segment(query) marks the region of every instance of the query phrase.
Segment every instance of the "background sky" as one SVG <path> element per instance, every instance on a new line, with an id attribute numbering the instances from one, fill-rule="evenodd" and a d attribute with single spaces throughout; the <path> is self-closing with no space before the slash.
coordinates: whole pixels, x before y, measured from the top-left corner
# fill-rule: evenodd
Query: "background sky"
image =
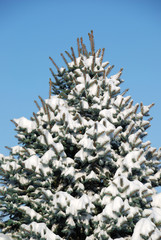
<path id="1" fill-rule="evenodd" d="M 153 146 L 159 148 L 161 145 L 161 0 L 127 0 L 86 0 L 76 1 L 36 0 L 0 0 L 0 153 L 7 155 L 8 151 L 3 146 L 7 146 L 11 147 L 17 145 L 14 128 L 14 124 L 10 122 L 11 119 L 22 117 L 30 118 L 33 112 L 38 111 L 33 100 L 38 100 L 38 94 L 43 98 L 48 98 L 50 72 L 48 67 L 53 67 L 49 59 L 49 55 L 53 58 L 59 67 L 65 66 L 60 54 L 72 46 L 76 49 L 76 41 L 77 37 L 82 37 L 89 47 L 88 33 L 93 28 L 96 49 L 105 47 L 105 51 L 104 60 L 116 65 L 112 72 L 114 75 L 122 66 L 124 69 L 122 77 L 126 82 L 122 85 L 122 91 L 127 88 L 131 88 L 128 94 L 132 96 L 134 103 L 141 102 L 145 105 L 155 102 L 155 106 L 151 110 L 151 114 L 154 118 L 152 125 L 148 132 L 147 140 L 151 141 Z"/>

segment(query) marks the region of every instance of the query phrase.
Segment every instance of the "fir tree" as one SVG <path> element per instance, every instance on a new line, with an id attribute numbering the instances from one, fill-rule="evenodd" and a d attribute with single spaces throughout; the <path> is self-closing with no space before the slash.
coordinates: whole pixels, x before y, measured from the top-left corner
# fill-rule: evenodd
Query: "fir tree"
<path id="1" fill-rule="evenodd" d="M 50 84 L 49 99 L 44 100 L 39 96 L 42 107 L 35 100 L 38 110 L 29 121 L 24 117 L 12 120 L 16 127 L 18 142 L 18 146 L 9 148 L 10 152 L 9 156 L 0 155 L 1 185 L 0 189 L 1 235 L 6 239 L 27 240 L 31 239 L 44 240 L 64 239 L 73 240 L 97 240 L 128 239 L 137 240 L 146 239 L 157 240 L 161 239 L 161 194 L 156 194 L 155 188 L 161 184 L 161 172 L 160 167 L 161 149 L 157 150 L 151 146 L 150 141 L 143 141 L 147 134 L 146 130 L 150 127 L 149 111 L 153 104 L 144 107 L 143 103 L 134 105 L 130 96 L 125 96 L 128 90 L 121 92 L 120 88 L 122 69 L 115 75 L 109 75 L 112 68 L 108 62 L 103 62 L 104 49 L 95 51 L 93 32 L 91 31 L 89 38 L 92 52 L 88 52 L 82 38 L 77 39 L 78 51 L 78 58 L 71 46 L 71 53 L 65 52 L 71 61 L 69 63 L 62 53 L 61 55 L 68 68 L 59 68 L 54 61 L 50 58 L 56 69 L 57 73 L 50 69 L 54 79 Z"/>

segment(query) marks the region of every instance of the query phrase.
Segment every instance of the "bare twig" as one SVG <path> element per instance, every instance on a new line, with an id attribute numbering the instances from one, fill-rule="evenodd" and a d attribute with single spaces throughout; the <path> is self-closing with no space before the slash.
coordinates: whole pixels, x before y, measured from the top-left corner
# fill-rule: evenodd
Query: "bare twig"
<path id="1" fill-rule="evenodd" d="M 77 42 L 78 50 L 78 55 L 80 58 L 80 49 L 79 38 L 77 38 Z"/>
<path id="2" fill-rule="evenodd" d="M 68 62 L 67 61 L 62 53 L 61 54 L 61 55 L 64 61 L 68 68 L 69 68 Z"/>
<path id="3" fill-rule="evenodd" d="M 69 52 L 65 51 L 65 52 L 71 60 L 72 62 L 73 60 L 73 59 Z"/>
<path id="4" fill-rule="evenodd" d="M 51 97 L 51 90 L 52 82 L 50 77 L 49 82 L 49 100 Z"/>
<path id="5" fill-rule="evenodd" d="M 36 100 L 34 100 L 35 103 L 38 109 L 40 110 L 40 106 L 38 104 Z"/>
<path id="6" fill-rule="evenodd" d="M 100 62 L 100 66 L 102 63 L 105 50 L 105 48 L 102 49 L 102 50 Z"/>
<path id="7" fill-rule="evenodd" d="M 76 60 L 76 58 L 74 52 L 73 47 L 71 47 L 72 55 L 72 56 L 74 60 L 74 64 L 77 65 Z"/>
<path id="8" fill-rule="evenodd" d="M 51 57 L 48 58 L 52 61 L 52 62 L 56 68 L 59 73 L 59 68 Z"/>

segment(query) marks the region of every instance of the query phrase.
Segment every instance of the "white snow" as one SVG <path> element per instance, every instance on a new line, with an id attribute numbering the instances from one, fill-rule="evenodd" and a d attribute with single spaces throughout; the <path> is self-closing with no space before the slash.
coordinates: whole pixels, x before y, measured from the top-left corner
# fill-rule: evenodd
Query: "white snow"
<path id="1" fill-rule="evenodd" d="M 38 220 L 42 218 L 42 216 L 38 213 L 37 213 L 32 209 L 29 207 L 25 206 L 21 206 L 18 208 L 22 210 L 26 212 L 25 213 L 31 217 L 31 219 L 36 218 Z"/>
<path id="2" fill-rule="evenodd" d="M 38 139 L 40 142 L 41 143 L 45 145 L 46 145 L 46 141 L 48 145 L 49 145 L 53 144 L 53 140 L 52 136 L 48 130 L 44 129 L 43 129 L 42 133 L 44 134 L 42 136 L 41 134 L 38 138 Z"/>
<path id="3" fill-rule="evenodd" d="M 84 84 L 79 84 L 73 89 L 79 94 L 81 94 L 83 91 L 85 87 Z"/>
<path id="4" fill-rule="evenodd" d="M 86 161 L 87 161 L 87 156 L 88 156 L 87 152 L 83 151 L 82 147 L 75 155 L 75 159 L 76 159 L 83 162 Z"/>
<path id="5" fill-rule="evenodd" d="M 99 136 L 103 134 L 107 131 L 107 129 L 104 125 L 99 122 L 96 122 L 95 125 L 94 125 L 86 131 L 86 134 L 90 136 L 94 136 L 92 135 L 97 134 L 97 136 Z"/>
<path id="6" fill-rule="evenodd" d="M 55 132 L 58 133 L 60 132 L 60 126 L 59 126 L 56 124 L 55 123 L 51 130 L 54 134 Z"/>
<path id="7" fill-rule="evenodd" d="M 109 62 L 108 61 L 102 63 L 102 66 L 103 68 L 108 65 L 107 64 L 109 64 Z M 97 62 L 99 63 L 100 59 L 99 58 L 96 58 L 96 59 L 99 59 L 96 61 Z M 99 61 L 98 60 L 99 60 Z"/>
<path id="8" fill-rule="evenodd" d="M 84 57 L 84 64 L 86 68 L 91 67 L 93 60 L 93 56 L 89 56 L 91 57 L 85 59 Z"/>
<path id="9" fill-rule="evenodd" d="M 72 177 L 73 178 L 75 174 L 75 170 L 73 166 L 69 167 L 68 167 L 63 171 L 63 175 L 66 177 Z"/>
<path id="10" fill-rule="evenodd" d="M 113 94 L 117 94 L 116 93 L 120 92 L 120 87 L 118 87 L 113 83 L 114 82 L 110 80 L 109 82 L 109 86 L 111 90 L 112 95 Z"/>
<path id="11" fill-rule="evenodd" d="M 59 69 L 60 73 L 62 73 L 66 70 L 64 69 L 66 68 L 62 67 L 60 68 Z"/>
<path id="12" fill-rule="evenodd" d="M 141 240 L 143 239 L 141 235 L 141 234 L 146 237 L 148 237 L 149 240 L 156 240 L 161 238 L 161 233 L 158 229 L 157 231 L 155 224 L 149 219 L 147 218 L 143 218 L 139 220 L 135 226 L 133 234 L 131 240 Z M 155 232 L 155 235 L 153 235 L 156 238 L 152 237 L 152 235 L 152 233 Z"/>
<path id="13" fill-rule="evenodd" d="M 120 107 L 123 102 L 124 98 L 122 97 L 124 96 L 118 95 L 115 100 L 114 103 L 115 106 Z"/>
<path id="14" fill-rule="evenodd" d="M 79 142 L 79 143 L 83 148 L 84 146 L 84 149 L 90 150 L 94 150 L 95 148 L 93 144 L 93 140 L 92 140 L 88 137 L 86 133 L 85 133 L 83 137 Z"/>
<path id="15" fill-rule="evenodd" d="M 2 168 L 6 171 L 10 171 L 11 169 L 16 170 L 20 168 L 21 168 L 19 164 L 18 165 L 15 161 L 9 162 L 10 161 L 6 162 L 6 163 L 1 165 Z"/>
<path id="16" fill-rule="evenodd" d="M 150 108 L 153 104 L 150 105 L 146 106 L 141 105 L 143 106 L 141 106 L 142 112 L 143 115 L 148 113 L 150 109 Z"/>
<path id="17" fill-rule="evenodd" d="M 137 144 L 138 141 L 140 141 L 139 136 L 139 135 L 143 132 L 139 129 L 136 133 L 132 134 L 128 137 L 130 143 L 133 145 Z"/>
<path id="18" fill-rule="evenodd" d="M 88 109 L 89 107 L 88 102 L 83 100 L 81 100 L 80 103 L 82 108 L 84 109 Z"/>
<path id="19" fill-rule="evenodd" d="M 32 156 L 26 160 L 24 162 L 25 166 L 27 169 L 31 169 L 32 170 L 34 166 L 36 168 L 40 163 L 40 158 L 36 155 L 34 155 Z"/>
<path id="20" fill-rule="evenodd" d="M 155 226 L 157 226 L 161 225 L 161 208 L 155 207 L 153 207 L 152 210 L 151 215 L 150 213 L 149 219 L 157 225 Z"/>
<path id="21" fill-rule="evenodd" d="M 22 117 L 18 119 L 12 119 L 19 125 L 15 128 L 22 128 L 26 129 L 28 133 L 32 132 L 37 126 L 36 122 L 34 121 L 29 120 L 24 117 Z"/>
<path id="22" fill-rule="evenodd" d="M 152 196 L 152 201 L 151 205 L 154 207 L 156 207 L 161 208 L 161 193 L 159 193 Z"/>
<path id="23" fill-rule="evenodd" d="M 36 233 L 40 233 L 40 234 L 42 238 L 45 237 L 46 239 L 47 240 L 62 240 L 62 238 L 61 238 L 57 235 L 55 235 L 52 231 L 48 229 L 45 223 L 41 223 L 33 222 L 32 223 L 28 225 L 24 224 L 22 224 L 21 228 L 27 231 L 31 231 L 31 230 Z"/>
<path id="24" fill-rule="evenodd" d="M 12 154 L 15 154 L 20 153 L 26 151 L 22 148 L 24 147 L 19 146 L 15 146 L 11 148 L 12 150 Z"/>
<path id="25" fill-rule="evenodd" d="M 101 102 L 102 107 L 106 107 L 108 102 L 110 99 L 109 93 L 107 92 L 105 92 L 102 98 L 102 104 Z M 103 111 L 103 110 L 102 109 L 102 111 Z"/>
<path id="26" fill-rule="evenodd" d="M 100 122 L 102 124 L 107 128 L 106 131 L 108 133 L 113 132 L 115 130 L 115 126 L 109 121 L 105 118 L 102 118 Z"/>
<path id="27" fill-rule="evenodd" d="M 94 179 L 92 180 L 99 180 L 99 179 L 95 172 L 93 171 L 91 171 L 89 175 L 87 175 L 86 179 L 90 180 Z"/>
<path id="28" fill-rule="evenodd" d="M 130 152 L 126 155 L 126 156 L 123 161 L 123 165 L 127 168 L 128 168 L 129 172 L 131 172 L 133 168 L 137 168 L 140 169 L 140 166 L 146 161 L 144 156 L 142 154 L 141 156 L 142 150 L 138 151 L 139 150 L 135 150 Z"/>
<path id="29" fill-rule="evenodd" d="M 30 181 L 28 179 L 23 176 L 21 176 L 21 175 L 17 173 L 17 174 L 14 175 L 14 176 L 20 183 L 24 185 L 28 183 Z"/>
<path id="30" fill-rule="evenodd" d="M 45 152 L 43 156 L 41 158 L 41 162 L 44 164 L 48 164 L 51 159 L 56 156 L 55 151 L 54 153 L 53 149 L 50 148 L 49 150 Z"/>
<path id="31" fill-rule="evenodd" d="M 88 92 L 90 96 L 97 96 L 97 92 L 99 95 L 99 90 L 98 85 L 94 80 L 94 83 L 90 85 L 89 89 L 88 87 Z"/>
<path id="32" fill-rule="evenodd" d="M 74 228 L 75 227 L 75 223 L 72 217 L 73 216 L 69 216 L 66 222 L 68 224 L 66 225 L 70 225 L 69 226 Z"/>
<path id="33" fill-rule="evenodd" d="M 62 106 L 66 106 L 66 102 L 62 99 L 57 96 L 51 96 L 51 98 L 50 99 L 46 99 L 45 102 L 46 104 L 50 105 L 53 109 L 54 110 L 59 107 L 60 108 Z"/>
<path id="34" fill-rule="evenodd" d="M 116 114 L 116 110 L 113 108 L 109 109 L 105 109 L 101 110 L 99 114 L 100 116 L 105 118 L 109 120 L 109 121 L 113 123 L 116 122 L 116 119 L 114 119 L 113 115 Z"/>
<path id="35" fill-rule="evenodd" d="M 12 240 L 12 238 L 5 234 L 1 233 L 0 234 L 0 240 Z"/>
<path id="36" fill-rule="evenodd" d="M 64 150 L 64 148 L 61 142 L 55 143 L 54 141 L 52 145 L 54 148 L 54 152 L 56 149 L 56 155 L 58 153 L 59 154 L 63 152 Z"/>

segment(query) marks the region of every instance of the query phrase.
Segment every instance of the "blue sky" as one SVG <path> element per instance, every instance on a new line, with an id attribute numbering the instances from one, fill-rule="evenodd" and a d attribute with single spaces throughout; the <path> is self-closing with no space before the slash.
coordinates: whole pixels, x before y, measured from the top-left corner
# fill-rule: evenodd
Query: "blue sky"
<path id="1" fill-rule="evenodd" d="M 60 54 L 72 46 L 76 49 L 76 38 L 82 36 L 89 47 L 88 37 L 88 33 L 93 28 L 96 48 L 106 48 L 104 59 L 115 65 L 112 73 L 116 73 L 121 67 L 125 68 L 122 77 L 126 81 L 122 86 L 122 90 L 130 87 L 129 94 L 134 99 L 134 103 L 142 101 L 145 106 L 153 102 L 157 105 L 151 110 L 151 114 L 154 118 L 151 128 L 148 131 L 148 135 L 147 139 L 151 141 L 153 146 L 157 148 L 161 146 L 161 53 L 161 0 L 137 0 L 133 1 L 119 0 L 98 0 L 64 1 L 48 0 L 44 1 L 40 0 L 1 0 L 0 3 L 0 102 L 1 109 L 0 114 L 0 153 L 5 154 L 9 153 L 3 146 L 13 146 L 17 144 L 15 137 L 14 126 L 9 120 L 23 116 L 29 118 L 36 109 L 34 100 L 38 100 L 38 95 L 44 98 L 48 98 L 48 83 L 51 76 L 49 69 L 52 65 L 49 59 L 50 55 L 61 68 L 64 64 Z"/>

